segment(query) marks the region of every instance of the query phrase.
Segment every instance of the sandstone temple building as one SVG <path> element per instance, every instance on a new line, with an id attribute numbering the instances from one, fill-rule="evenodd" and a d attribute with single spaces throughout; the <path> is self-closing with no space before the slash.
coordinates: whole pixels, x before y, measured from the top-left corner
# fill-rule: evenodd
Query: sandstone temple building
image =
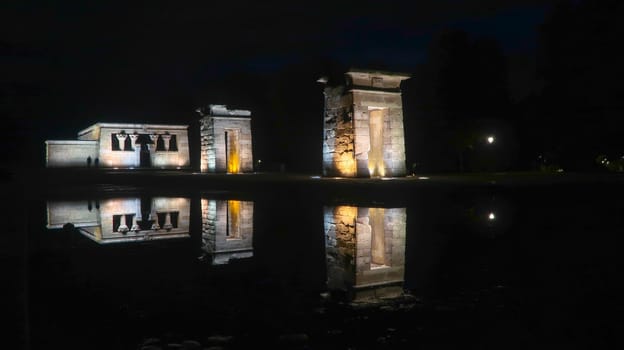
<path id="1" fill-rule="evenodd" d="M 402 100 L 400 88 L 401 82 L 409 78 L 407 74 L 352 69 L 344 74 L 344 82 L 336 87 L 327 83 L 324 91 L 325 101 L 324 105 L 323 150 L 323 176 L 360 177 L 394 177 L 406 175 Z M 329 83 L 322 78 L 320 82 Z"/>
<path id="2" fill-rule="evenodd" d="M 46 140 L 46 167 L 83 167 L 128 168 L 141 167 L 152 168 L 172 168 L 177 169 L 190 166 L 188 133 L 188 125 L 127 124 L 123 123 L 97 123 L 79 132 L 77 140 Z"/>
<path id="3" fill-rule="evenodd" d="M 251 112 L 247 110 L 230 110 L 224 105 L 210 105 L 207 109 L 201 108 L 196 111 L 202 116 L 200 128 L 201 144 L 201 153 L 200 166 L 201 172 L 222 173 L 228 173 L 232 174 L 253 172 L 252 138 L 251 127 Z"/>

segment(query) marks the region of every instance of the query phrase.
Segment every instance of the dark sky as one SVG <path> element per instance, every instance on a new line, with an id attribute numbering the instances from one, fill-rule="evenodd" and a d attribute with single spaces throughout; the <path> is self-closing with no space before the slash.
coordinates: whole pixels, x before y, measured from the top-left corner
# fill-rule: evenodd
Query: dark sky
<path id="1" fill-rule="evenodd" d="M 537 26 L 544 20 L 550 1 L 372 1 L 292 2 L 250 1 L 146 2 L 112 1 L 59 1 L 4 1 L 0 7 L 0 77 L 5 99 L 18 126 L 33 134 L 53 138 L 73 138 L 77 130 L 98 121 L 129 121 L 146 122 L 159 120 L 184 121 L 193 120 L 195 106 L 213 103 L 240 103 L 239 108 L 246 108 L 245 97 L 231 98 L 215 92 L 228 76 L 267 76 L 291 66 L 324 59 L 337 60 L 347 66 L 364 67 L 371 63 L 380 63 L 392 70 L 412 72 L 418 63 L 423 61 L 432 35 L 444 28 L 461 28 L 471 35 L 496 38 L 510 58 L 512 94 L 521 96 L 528 87 L 526 70 L 531 70 L 537 35 Z"/>

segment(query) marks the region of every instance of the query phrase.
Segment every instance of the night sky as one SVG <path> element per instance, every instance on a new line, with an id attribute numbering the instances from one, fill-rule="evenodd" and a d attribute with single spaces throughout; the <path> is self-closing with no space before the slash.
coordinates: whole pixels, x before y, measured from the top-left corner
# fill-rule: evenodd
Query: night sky
<path id="1" fill-rule="evenodd" d="M 44 139 L 74 139 L 78 131 L 96 122 L 154 122 L 183 123 L 196 127 L 198 116 L 194 111 L 197 107 L 212 104 L 227 104 L 230 108 L 252 109 L 256 157 L 275 163 L 285 162 L 293 171 L 315 171 L 320 168 L 320 144 L 322 105 L 322 88 L 315 79 L 326 72 L 344 67 L 377 68 L 414 74 L 418 78 L 418 67 L 428 62 L 433 39 L 441 32 L 452 30 L 462 31 L 472 40 L 487 39 L 496 42 L 505 57 L 510 103 L 521 103 L 538 88 L 535 70 L 540 26 L 553 10 L 552 1 L 472 1 L 370 1 L 316 2 L 226 1 L 171 2 L 60 1 L 11 1 L 0 5 L 0 45 L 2 112 L 15 139 L 24 146 L 20 154 L 10 151 L 5 156 L 11 163 L 29 166 L 42 166 Z M 404 89 L 405 120 L 417 118 L 416 105 L 410 97 L 427 87 L 412 88 L 411 81 Z M 408 144 L 408 163 L 419 156 L 409 148 L 418 144 Z"/>

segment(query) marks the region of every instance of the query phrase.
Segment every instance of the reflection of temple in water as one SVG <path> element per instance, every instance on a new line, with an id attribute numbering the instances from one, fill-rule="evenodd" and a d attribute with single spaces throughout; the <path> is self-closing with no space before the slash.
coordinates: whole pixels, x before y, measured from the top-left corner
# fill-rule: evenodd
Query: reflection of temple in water
<path id="1" fill-rule="evenodd" d="M 347 206 L 324 207 L 324 224 L 326 244 L 327 274 L 327 286 L 330 291 L 346 295 L 348 299 L 355 301 L 367 299 L 396 297 L 402 295 L 403 290 L 405 255 L 406 208 L 371 208 Z"/>
<path id="2" fill-rule="evenodd" d="M 253 256 L 253 202 L 247 201 L 205 199 L 201 198 L 202 218 L 202 249 L 211 256 L 212 264 L 226 264 L 232 259 L 249 258 Z"/>
<path id="3" fill-rule="evenodd" d="M 65 224 L 70 223 L 83 235 L 101 244 L 157 239 L 164 239 L 184 237 L 189 237 L 190 211 L 190 198 L 155 197 L 145 200 L 134 198 L 124 198 L 106 199 L 95 201 L 51 201 L 47 203 L 47 228 L 62 228 Z"/>

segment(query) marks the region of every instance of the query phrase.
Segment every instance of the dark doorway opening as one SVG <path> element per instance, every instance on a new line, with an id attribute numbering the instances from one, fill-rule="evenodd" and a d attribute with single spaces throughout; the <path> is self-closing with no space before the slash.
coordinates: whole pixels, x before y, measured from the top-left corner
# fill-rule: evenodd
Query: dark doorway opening
<path id="1" fill-rule="evenodd" d="M 151 167 L 151 157 L 149 147 L 147 143 L 141 143 L 140 160 L 140 167 Z"/>

